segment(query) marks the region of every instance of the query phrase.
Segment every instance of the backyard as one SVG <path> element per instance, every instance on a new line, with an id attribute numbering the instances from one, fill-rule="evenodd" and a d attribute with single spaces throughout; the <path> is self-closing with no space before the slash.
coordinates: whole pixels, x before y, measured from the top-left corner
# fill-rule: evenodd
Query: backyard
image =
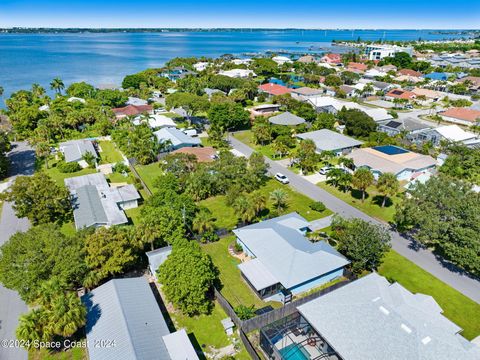
<path id="1" fill-rule="evenodd" d="M 123 158 L 120 152 L 112 141 L 99 141 L 98 144 L 102 151 L 99 153 L 101 158 L 101 162 L 102 164 L 115 163 L 123 161 Z"/>
<path id="2" fill-rule="evenodd" d="M 153 192 L 154 189 L 153 184 L 154 180 L 158 177 L 163 174 L 163 171 L 160 169 L 159 162 L 155 162 L 147 165 L 136 165 L 135 168 L 142 179 L 150 190 Z"/>
<path id="3" fill-rule="evenodd" d="M 49 175 L 56 183 L 60 185 L 64 185 L 64 179 L 72 177 L 75 177 L 89 174 L 96 173 L 96 169 L 88 168 L 82 169 L 79 171 L 71 173 L 61 173 L 57 167 L 59 161 L 54 160 L 50 160 L 48 163 L 49 166 L 48 169 L 43 165 L 43 171 Z"/>
<path id="4" fill-rule="evenodd" d="M 243 131 L 235 132 L 234 137 L 245 144 L 249 146 L 256 151 L 260 152 L 265 156 L 273 160 L 279 160 L 283 157 L 276 156 L 271 144 L 263 145 L 263 146 L 255 144 L 253 141 L 253 134 L 251 130 L 247 130 Z"/>
<path id="5" fill-rule="evenodd" d="M 33 350 L 29 351 L 28 356 L 28 360 L 87 360 L 88 358 L 87 352 L 85 348 L 80 347 L 74 348 L 64 351 L 52 352 L 46 349 L 38 350 Z M 85 341 L 84 339 L 79 341 Z"/>
<path id="6" fill-rule="evenodd" d="M 324 182 L 320 182 L 316 185 L 327 191 L 338 198 L 355 207 L 367 214 L 377 219 L 387 222 L 392 222 L 395 214 L 395 205 L 399 203 L 402 199 L 402 195 L 398 194 L 392 198 L 388 198 L 385 207 L 381 208 L 383 197 L 373 185 L 366 189 L 366 197 L 363 204 L 361 200 L 361 192 L 354 189 L 350 191 L 344 192 L 335 187 Z"/>
<path id="7" fill-rule="evenodd" d="M 229 236 L 221 239 L 219 241 L 207 244 L 202 247 L 205 252 L 209 254 L 220 273 L 220 280 L 222 285 L 221 292 L 224 296 L 234 308 L 240 305 L 250 306 L 254 305 L 256 309 L 262 308 L 268 305 L 275 307 L 279 307 L 281 303 L 269 302 L 267 303 L 262 300 L 254 293 L 243 279 L 242 279 L 240 271 L 237 266 L 241 261 L 229 254 L 228 249 L 229 245 L 233 243 L 236 238 L 233 236 Z"/>
<path id="8" fill-rule="evenodd" d="M 420 293 L 432 296 L 444 311 L 443 314 L 449 319 L 465 330 L 461 334 L 466 338 L 470 340 L 480 335 L 480 305 L 446 284 L 408 260 L 392 250 L 385 256 L 384 261 L 378 270 L 379 274 L 386 277 L 390 281 L 396 281 L 409 290 L 414 293 Z"/>

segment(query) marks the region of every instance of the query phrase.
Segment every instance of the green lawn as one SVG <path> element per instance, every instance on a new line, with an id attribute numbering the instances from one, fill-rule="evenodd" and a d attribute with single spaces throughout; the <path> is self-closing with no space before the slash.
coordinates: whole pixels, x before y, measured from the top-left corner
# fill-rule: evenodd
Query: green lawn
<path id="1" fill-rule="evenodd" d="M 28 359 L 31 360 L 87 360 L 88 358 L 87 352 L 85 348 L 79 348 L 73 348 L 66 351 L 50 352 L 46 349 L 42 349 L 38 351 L 33 350 L 28 352 Z"/>
<path id="2" fill-rule="evenodd" d="M 255 150 L 261 153 L 265 156 L 273 160 L 278 160 L 282 159 L 281 157 L 277 156 L 276 156 L 271 144 L 265 145 L 264 146 L 258 145 L 253 142 L 253 134 L 251 130 L 246 130 L 244 131 L 236 132 L 234 135 L 235 138 L 249 146 Z"/>
<path id="3" fill-rule="evenodd" d="M 221 320 L 225 319 L 227 316 L 219 304 L 215 301 L 215 305 L 212 311 L 209 315 L 202 315 L 191 317 L 182 314 L 178 312 L 170 315 L 175 324 L 177 329 L 185 328 L 188 334 L 192 333 L 203 350 L 208 350 L 208 346 L 212 346 L 216 348 L 220 348 L 226 346 L 230 343 L 221 323 Z"/>
<path id="4" fill-rule="evenodd" d="M 125 213 L 131 222 L 132 223 L 135 225 L 139 222 L 140 216 L 140 214 L 142 206 L 138 206 L 140 207 L 125 210 Z"/>
<path id="5" fill-rule="evenodd" d="M 271 179 L 259 190 L 267 199 L 267 207 L 270 212 L 273 208 L 272 202 L 269 198 L 270 193 L 277 188 L 283 189 L 288 194 L 288 207 L 285 213 L 296 211 L 298 213 L 309 221 L 328 216 L 333 213 L 328 209 L 322 212 L 313 211 L 308 207 L 312 203 L 311 199 L 295 191 L 289 187 L 281 184 L 275 180 Z M 202 200 L 197 204 L 206 207 L 212 212 L 217 228 L 225 228 L 231 230 L 238 224 L 238 219 L 232 207 L 227 206 L 225 196 L 221 195 Z"/>
<path id="6" fill-rule="evenodd" d="M 135 168 L 142 179 L 150 190 L 153 191 L 154 189 L 153 185 L 153 181 L 158 177 L 163 174 L 163 171 L 160 169 L 158 161 L 154 163 L 146 165 L 139 165 L 135 166 Z"/>
<path id="7" fill-rule="evenodd" d="M 368 188 L 366 198 L 363 204 L 361 200 L 361 191 L 355 190 L 344 192 L 333 186 L 329 185 L 325 182 L 321 182 L 316 185 L 318 186 L 340 199 L 373 217 L 386 222 L 392 222 L 395 214 L 395 204 L 400 203 L 402 195 L 397 195 L 390 200 L 387 199 L 386 206 L 382 208 L 381 206 L 383 198 L 373 186 Z"/>
<path id="8" fill-rule="evenodd" d="M 313 201 L 308 197 L 295 191 L 287 185 L 284 185 L 273 179 L 270 179 L 266 184 L 260 191 L 266 195 L 268 200 L 266 205 L 270 208 L 272 207 L 272 203 L 269 198 L 269 194 L 274 190 L 278 188 L 282 189 L 287 193 L 288 197 L 288 207 L 286 213 L 295 211 L 309 221 L 325 217 L 333 213 L 328 209 L 320 213 L 309 208 L 309 206 Z"/>
<path id="9" fill-rule="evenodd" d="M 420 293 L 432 296 L 442 308 L 446 317 L 464 329 L 461 335 L 470 340 L 480 335 L 480 305 L 438 279 L 399 254 L 392 250 L 386 256 L 382 265 L 378 270 L 379 274 L 385 277 L 391 281 L 396 281 L 409 290 L 414 293 Z"/>
<path id="10" fill-rule="evenodd" d="M 106 176 L 110 183 L 124 183 L 133 184 L 134 182 L 132 178 L 133 176 L 133 174 L 129 174 L 128 176 L 124 176 L 123 174 L 115 172 L 113 172 L 113 173 Z"/>
<path id="11" fill-rule="evenodd" d="M 96 173 L 96 169 L 88 168 L 72 173 L 61 173 L 56 166 L 58 162 L 50 160 L 49 163 L 49 168 L 47 169 L 43 165 L 42 169 L 58 184 L 64 185 L 64 179 L 67 178 Z"/>
<path id="12" fill-rule="evenodd" d="M 241 261 L 229 254 L 228 249 L 229 245 L 235 241 L 235 236 L 229 236 L 221 239 L 217 242 L 207 244 L 202 247 L 204 251 L 210 255 L 214 263 L 220 272 L 220 280 L 222 284 L 221 292 L 224 296 L 234 308 L 240 305 L 250 306 L 254 305 L 256 309 L 265 307 L 267 304 L 278 307 L 279 303 L 267 303 L 260 299 L 250 288 L 242 278 L 240 271 L 237 266 Z"/>
<path id="13" fill-rule="evenodd" d="M 101 164 L 115 163 L 123 161 L 121 154 L 112 141 L 99 141 L 98 143 L 100 147 L 103 151 L 99 153 L 101 158 Z"/>

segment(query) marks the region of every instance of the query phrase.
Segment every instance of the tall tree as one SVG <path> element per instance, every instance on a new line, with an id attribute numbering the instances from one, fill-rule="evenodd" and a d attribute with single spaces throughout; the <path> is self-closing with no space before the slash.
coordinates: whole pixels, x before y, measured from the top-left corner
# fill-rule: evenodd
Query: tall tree
<path id="1" fill-rule="evenodd" d="M 369 186 L 373 184 L 374 180 L 374 177 L 372 173 L 369 169 L 362 167 L 357 169 L 353 175 L 352 179 L 352 183 L 353 187 L 361 191 L 362 193 L 362 202 L 364 202 L 365 198 L 366 190 Z"/>
<path id="2" fill-rule="evenodd" d="M 55 78 L 51 81 L 50 86 L 51 89 L 56 91 L 58 93 L 56 94 L 61 94 L 62 91 L 65 87 L 63 80 L 57 77 L 58 78 Z"/>
<path id="3" fill-rule="evenodd" d="M 53 222 L 61 223 L 71 218 L 72 211 L 70 203 L 70 196 L 66 188 L 58 185 L 46 174 L 42 172 L 38 172 L 31 176 L 23 176 L 17 177 L 10 189 L 10 191 L 4 194 L 4 199 L 14 203 L 13 207 L 17 216 L 21 218 L 26 216 L 34 225 L 39 224 Z"/>
<path id="4" fill-rule="evenodd" d="M 288 195 L 285 190 L 278 188 L 277 188 L 270 193 L 270 200 L 272 201 L 273 205 L 277 211 L 281 212 L 285 210 L 288 206 Z"/>
<path id="5" fill-rule="evenodd" d="M 390 235 L 386 229 L 381 226 L 372 224 L 360 219 L 351 219 L 347 220 L 336 216 L 332 222 L 332 228 L 334 231 L 334 237 L 338 242 L 338 250 L 348 258 L 351 262 L 351 268 L 353 273 L 358 274 L 365 270 L 375 270 L 380 265 L 385 254 L 390 248 Z"/>
<path id="6" fill-rule="evenodd" d="M 204 314 L 209 312 L 212 304 L 211 299 L 211 293 L 215 279 L 217 278 L 217 272 L 211 259 L 207 254 L 203 252 L 197 242 L 184 240 L 180 240 L 174 245 L 171 253 L 165 262 L 161 265 L 157 271 L 159 282 L 163 285 L 163 289 L 168 300 L 172 302 L 177 308 L 187 315 Z"/>
<path id="7" fill-rule="evenodd" d="M 377 188 L 383 196 L 382 207 L 384 207 L 386 202 L 387 197 L 391 197 L 395 196 L 399 189 L 399 182 L 395 174 L 391 173 L 382 173 L 379 177 L 377 181 Z"/>
<path id="8" fill-rule="evenodd" d="M 302 140 L 295 151 L 295 157 L 298 161 L 298 163 L 303 173 L 304 172 L 308 172 L 314 170 L 319 160 L 319 156 L 316 152 L 316 146 L 313 140 L 309 139 L 304 139 L 306 140 Z"/>
<path id="9" fill-rule="evenodd" d="M 88 288 L 93 287 L 109 276 L 120 273 L 136 260 L 135 252 L 136 246 L 133 235 L 126 228 L 116 227 L 110 228 L 101 228 L 89 235 L 85 239 L 85 263 L 89 269 L 89 273 L 84 281 L 84 285 Z"/>

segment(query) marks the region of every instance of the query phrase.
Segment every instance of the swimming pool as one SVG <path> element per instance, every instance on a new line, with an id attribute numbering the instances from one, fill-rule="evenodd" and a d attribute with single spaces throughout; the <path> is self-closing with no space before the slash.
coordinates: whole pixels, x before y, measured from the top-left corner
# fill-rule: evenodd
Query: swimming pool
<path id="1" fill-rule="evenodd" d="M 395 155 L 402 154 L 410 152 L 409 151 L 399 147 L 391 145 L 386 145 L 382 146 L 377 146 L 372 148 L 387 155 Z"/>
<path id="2" fill-rule="evenodd" d="M 302 345 L 298 344 L 291 344 L 286 347 L 280 350 L 280 354 L 281 354 L 283 359 L 286 360 L 309 360 L 310 358 L 308 352 L 304 349 Z"/>

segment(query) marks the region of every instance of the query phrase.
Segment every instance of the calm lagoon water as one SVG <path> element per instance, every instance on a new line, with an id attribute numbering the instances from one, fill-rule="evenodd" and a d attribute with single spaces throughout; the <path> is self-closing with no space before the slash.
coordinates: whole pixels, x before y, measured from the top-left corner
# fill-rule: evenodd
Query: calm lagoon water
<path id="1" fill-rule="evenodd" d="M 341 40 L 357 39 L 359 37 L 364 40 L 377 40 L 383 38 L 389 40 L 415 40 L 419 38 L 433 40 L 446 38 L 448 35 L 432 34 L 426 30 L 384 30 L 299 31 L 207 32 L 130 33 L 78 34 L 0 34 L 0 84 L 5 90 L 4 99 L 13 91 L 30 88 L 32 83 L 38 83 L 48 89 L 50 80 L 56 77 L 62 78 L 66 85 L 78 81 L 86 81 L 96 85 L 109 84 L 119 84 L 124 76 L 150 67 L 160 67 L 171 58 L 179 56 L 205 56 L 214 57 L 227 53 L 238 54 L 271 50 L 307 51 L 310 47 L 321 48 L 330 47 L 332 39 Z"/>

